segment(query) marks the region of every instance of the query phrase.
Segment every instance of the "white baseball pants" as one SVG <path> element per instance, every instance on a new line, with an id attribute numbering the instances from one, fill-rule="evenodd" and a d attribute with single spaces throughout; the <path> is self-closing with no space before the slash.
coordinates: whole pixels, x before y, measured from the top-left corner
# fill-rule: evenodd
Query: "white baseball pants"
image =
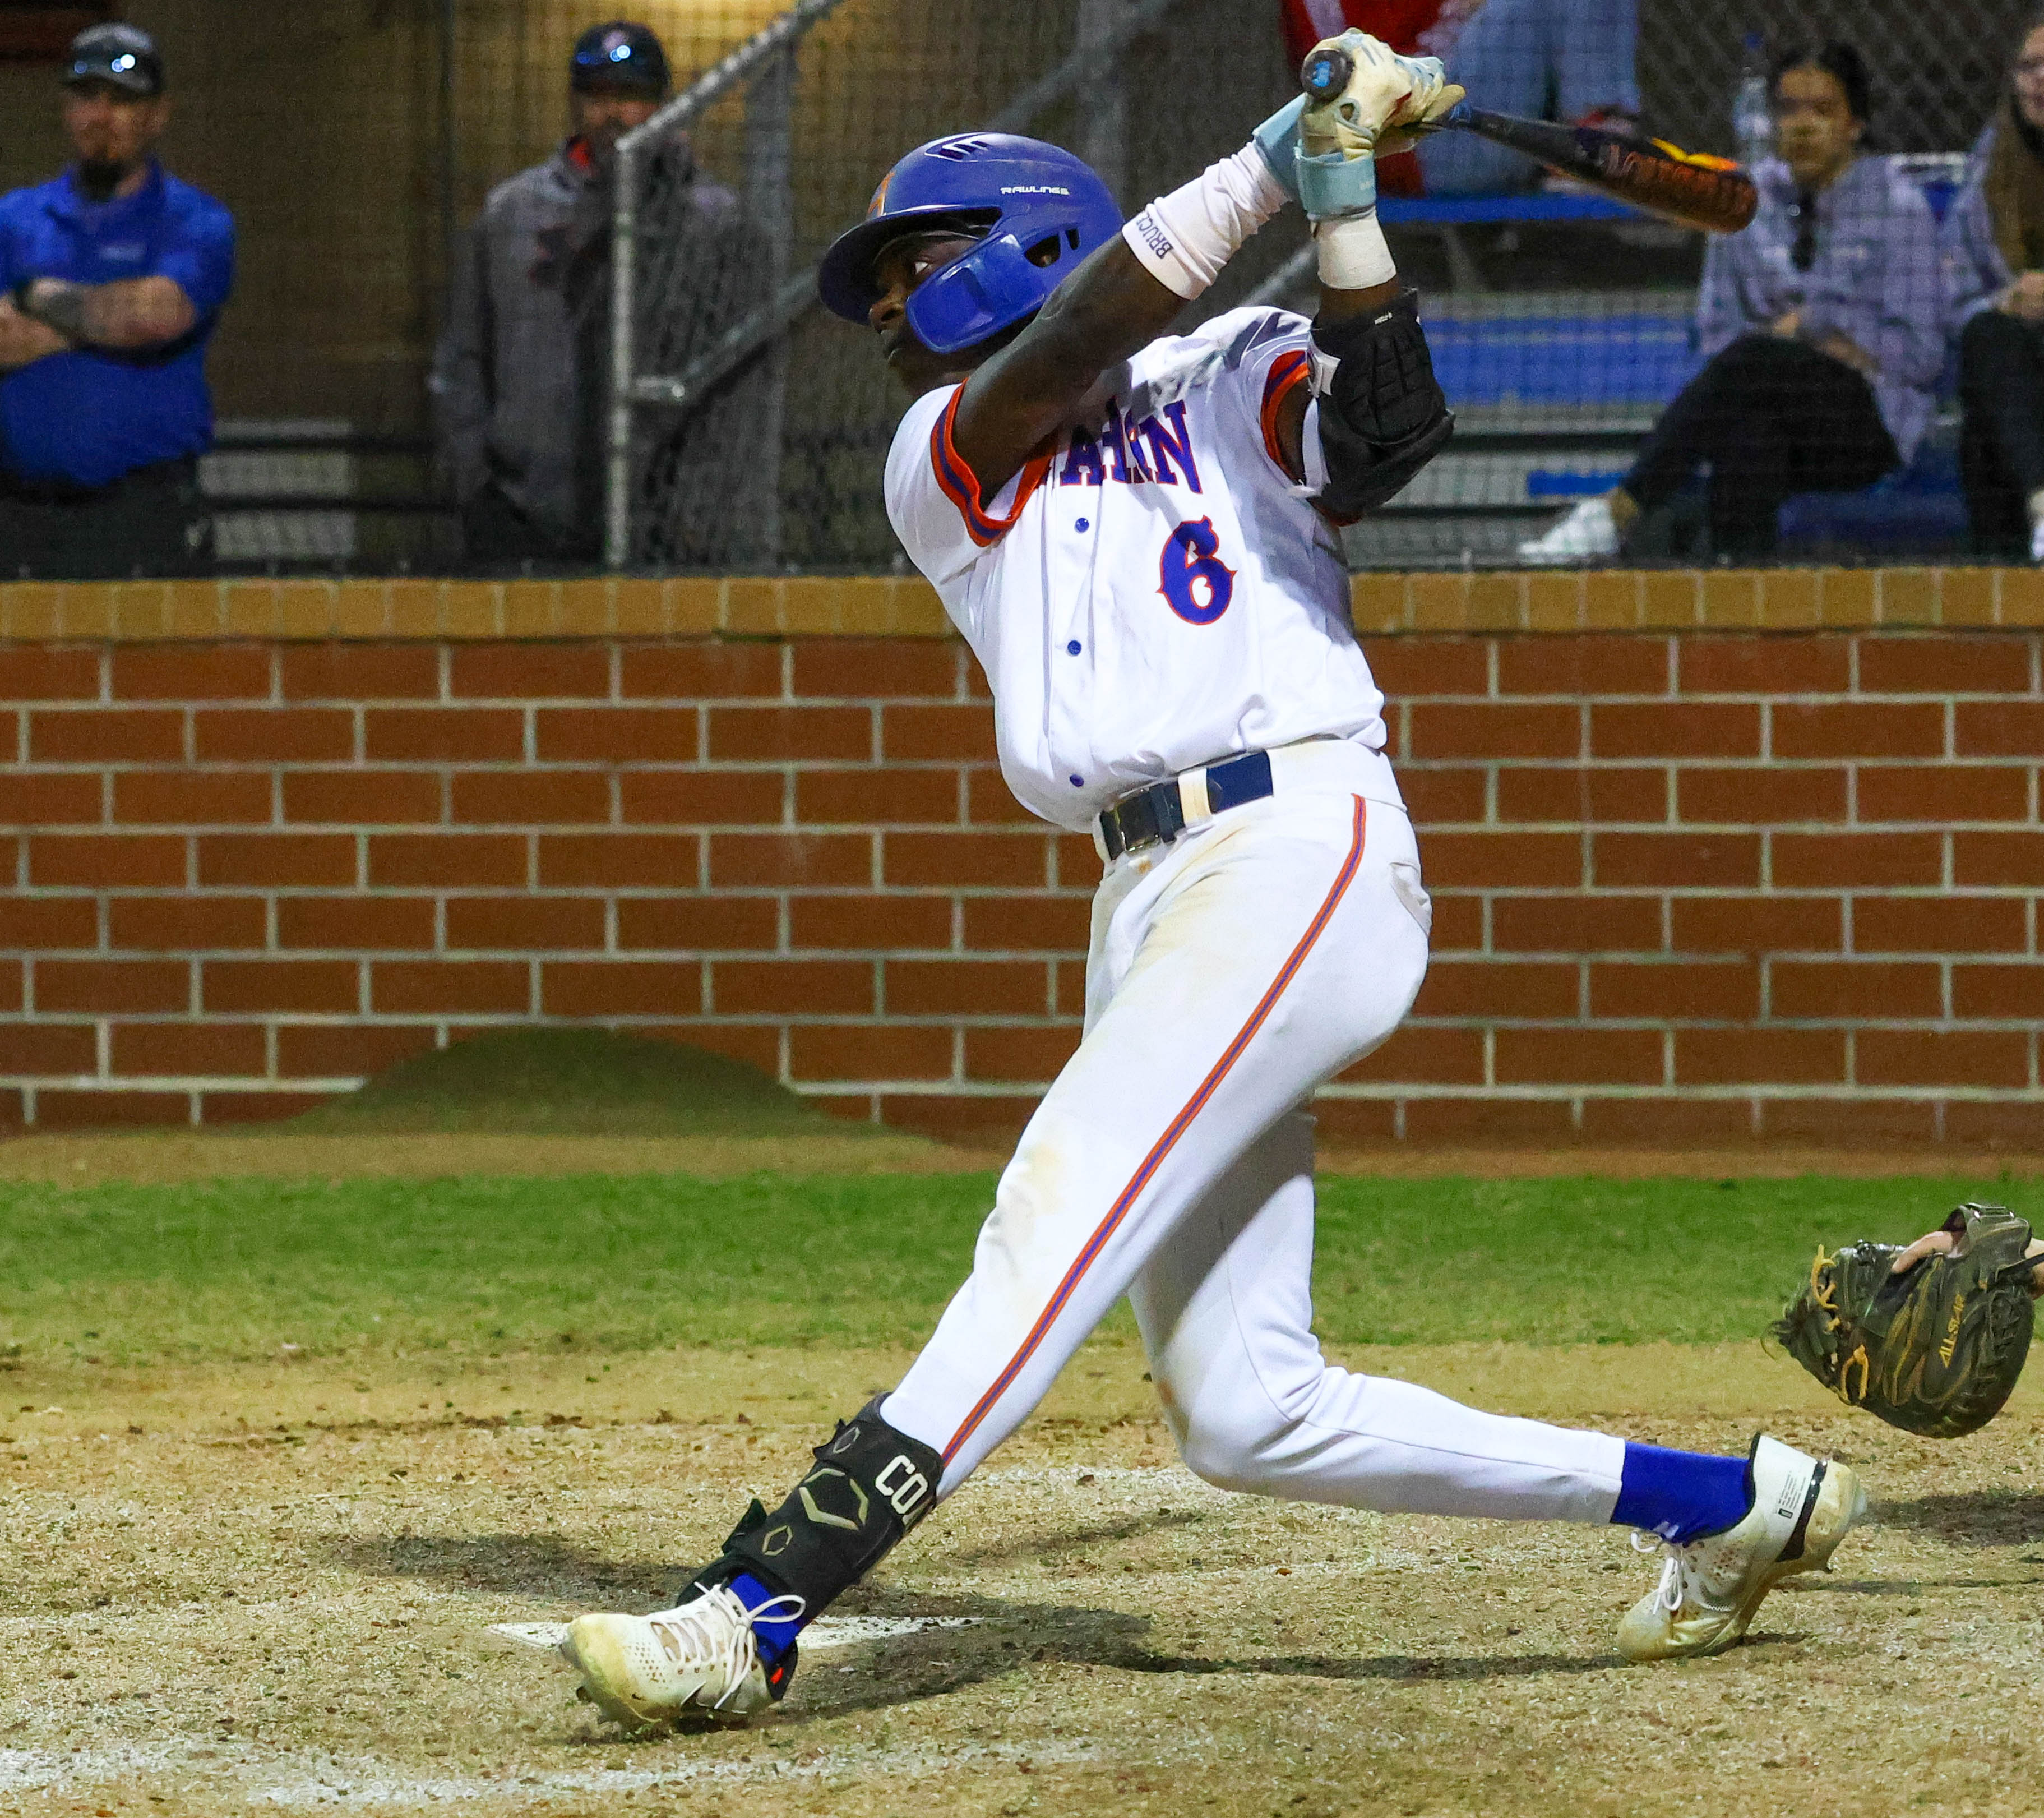
<path id="1" fill-rule="evenodd" d="M 1619 1439 L 1473 1412 L 1428 1390 L 1327 1366 L 1310 1329 L 1313 1205 L 1311 1120 L 1298 1110 L 1316 1086 L 1382 1043 L 1406 1014 L 1426 970 L 1426 904 L 1410 822 L 1385 788 L 1381 756 L 1328 741 L 1274 753 L 1278 792 L 1111 866 L 1094 902 L 1085 1040 L 1039 1106 L 1001 1181 L 967 1279 L 883 1412 L 886 1420 L 940 1452 L 947 1496 L 1021 1422 L 1091 1331 L 1124 1293 L 1132 1297 L 1163 1406 L 1188 1466 L 1228 1488 L 1392 1512 L 1607 1521 L 1617 1496 L 1624 1447 Z"/>

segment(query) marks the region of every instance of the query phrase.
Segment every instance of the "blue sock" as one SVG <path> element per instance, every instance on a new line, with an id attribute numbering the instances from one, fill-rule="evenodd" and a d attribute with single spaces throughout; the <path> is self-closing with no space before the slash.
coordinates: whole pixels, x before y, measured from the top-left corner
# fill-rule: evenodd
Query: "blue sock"
<path id="1" fill-rule="evenodd" d="M 1753 1502 L 1747 1459 L 1690 1453 L 1629 1442 L 1626 1443 L 1620 1489 L 1611 1522 L 1655 1533 L 1678 1545 L 1729 1528 L 1744 1518 Z"/>
<path id="2" fill-rule="evenodd" d="M 762 1660 L 770 1667 L 793 1646 L 807 1618 L 785 1616 L 756 1617 L 752 1624 Z M 740 1574 L 728 1581 L 728 1588 L 748 1609 L 755 1609 L 782 1596 L 748 1574 Z"/>

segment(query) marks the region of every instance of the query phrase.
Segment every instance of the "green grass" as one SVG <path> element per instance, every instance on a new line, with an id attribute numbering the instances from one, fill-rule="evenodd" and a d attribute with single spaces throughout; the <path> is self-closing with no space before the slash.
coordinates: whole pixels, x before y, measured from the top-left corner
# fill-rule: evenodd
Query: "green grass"
<path id="1" fill-rule="evenodd" d="M 319 1353 L 636 1349 L 681 1344 L 912 1343 L 924 1335 L 965 1270 L 993 1183 L 989 1176 L 786 1179 L 765 1176 L 720 1183 L 670 1177 L 278 1183 L 256 1180 L 70 1190 L 32 1185 L 0 1189 L 0 1343 L 31 1361 L 210 1359 L 273 1355 L 285 1342 Z M 1341 1343 L 1713 1341 L 1755 1336 L 1801 1276 L 1815 1243 L 1919 1234 L 1962 1197 L 1984 1195 L 2044 1216 L 2044 1182 L 1793 1182 L 1324 1181 L 1316 1294 L 1322 1335 Z"/>

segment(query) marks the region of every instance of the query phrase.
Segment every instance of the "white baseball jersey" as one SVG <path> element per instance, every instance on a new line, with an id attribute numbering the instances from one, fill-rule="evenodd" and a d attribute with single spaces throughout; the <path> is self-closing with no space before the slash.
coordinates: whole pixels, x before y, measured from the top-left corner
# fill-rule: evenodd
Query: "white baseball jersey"
<path id="1" fill-rule="evenodd" d="M 1308 382 L 1308 322 L 1285 311 L 1246 308 L 1219 317 L 1189 336 L 1159 339 L 1107 376 L 1049 448 L 987 501 L 951 443 L 960 386 L 939 388 L 914 402 L 898 428 L 886 465 L 886 501 L 895 531 L 985 668 L 995 697 L 998 750 L 1005 780 L 1024 805 L 1055 824 L 1083 831 L 1106 806 L 1141 786 L 1239 753 L 1333 736 L 1381 753 L 1384 704 L 1350 621 L 1348 580 L 1333 535 L 1284 470 L 1275 435 L 1278 410 L 1293 389 Z M 1400 801 L 1389 764 L 1378 758 L 1371 798 Z"/>

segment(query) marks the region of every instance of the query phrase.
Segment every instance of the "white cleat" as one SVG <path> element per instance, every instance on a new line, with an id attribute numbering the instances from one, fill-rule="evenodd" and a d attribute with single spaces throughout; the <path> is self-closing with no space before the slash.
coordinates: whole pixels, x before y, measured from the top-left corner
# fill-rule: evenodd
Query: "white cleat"
<path id="1" fill-rule="evenodd" d="M 1707 1655 L 1732 1647 L 1742 1637 L 1767 1592 L 1787 1576 L 1824 1568 L 1836 1547 L 1866 1512 L 1866 1495 L 1856 1474 L 1846 1466 L 1812 1457 L 1762 1435 L 1755 1439 L 1750 1468 L 1755 1494 L 1753 1506 L 1742 1520 L 1727 1531 L 1681 1546 L 1663 1543 L 1666 1555 L 1659 1584 L 1630 1610 L 1618 1629 L 1617 1651 L 1630 1662 Z"/>
<path id="2" fill-rule="evenodd" d="M 580 1675 L 588 1698 L 627 1729 L 640 1730 L 692 1715 L 728 1721 L 743 1720 L 770 1706 L 776 1689 L 760 1658 L 752 1624 L 755 1618 L 799 1613 L 799 1599 L 778 1598 L 751 1610 L 726 1586 L 717 1586 L 678 1607 L 647 1615 L 591 1614 L 571 1623 L 559 1651 Z M 793 1663 L 793 1653 L 776 1662 L 782 1683 Z"/>
<path id="3" fill-rule="evenodd" d="M 1518 554 L 1520 563 L 1531 567 L 1580 566 L 1615 559 L 1620 552 L 1621 540 L 1608 497 L 1584 500 L 1540 537 L 1520 544 Z"/>

